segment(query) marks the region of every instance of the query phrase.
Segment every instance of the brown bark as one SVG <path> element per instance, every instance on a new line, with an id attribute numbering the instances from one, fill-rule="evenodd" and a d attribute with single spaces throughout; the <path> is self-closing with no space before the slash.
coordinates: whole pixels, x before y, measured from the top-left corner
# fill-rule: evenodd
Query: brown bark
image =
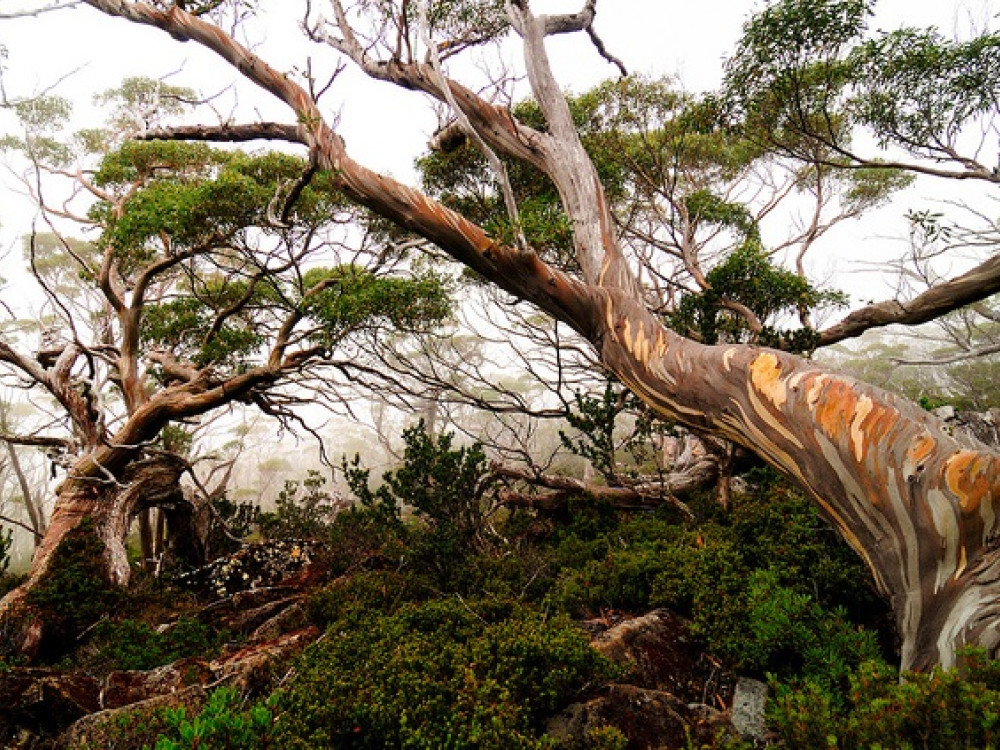
<path id="1" fill-rule="evenodd" d="M 656 480 L 632 486 L 615 487 L 590 483 L 568 476 L 536 473 L 521 467 L 496 463 L 491 466 L 491 472 L 498 477 L 522 481 L 532 487 L 555 491 L 548 494 L 528 493 L 509 490 L 501 494 L 500 501 L 506 505 L 554 510 L 565 506 L 569 498 L 575 495 L 584 495 L 606 503 L 619 510 L 635 510 L 650 509 L 667 504 L 676 505 L 686 513 L 690 513 L 678 498 L 711 484 L 718 476 L 719 463 L 716 457 L 707 455 L 682 471 L 671 472 Z"/>
<path id="2" fill-rule="evenodd" d="M 216 27 L 171 5 L 169 10 L 118 0 L 87 0 L 103 12 L 162 29 L 180 40 L 193 40 L 216 52 L 249 80 L 291 106 L 302 140 L 347 196 L 434 243 L 499 287 L 533 302 L 589 339 L 607 368 L 659 413 L 699 431 L 724 437 L 749 448 L 801 483 L 836 527 L 869 566 L 881 591 L 891 600 L 903 641 L 902 665 L 911 669 L 953 664 L 955 647 L 968 642 L 995 651 L 1000 643 L 1000 573 L 996 503 L 1000 458 L 980 444 L 963 444 L 947 433 L 939 421 L 912 404 L 868 385 L 829 372 L 793 355 L 747 346 L 704 346 L 676 335 L 642 304 L 640 293 L 615 237 L 603 191 L 572 127 L 567 107 L 548 67 L 543 43 L 548 19 L 531 15 L 526 3 L 510 3 L 513 26 L 523 36 L 529 80 L 550 129 L 546 134 L 529 130 L 466 89 L 434 75 L 423 66 L 371 60 L 350 34 L 341 11 L 341 49 L 369 73 L 438 96 L 444 85 L 488 146 L 533 164 L 553 178 L 575 230 L 575 249 L 584 278 L 576 279 L 547 266 L 534 252 L 498 245 L 482 229 L 424 195 L 355 163 L 305 91 Z"/>
<path id="3" fill-rule="evenodd" d="M 906 303 L 890 300 L 871 304 L 853 312 L 836 324 L 820 332 L 819 346 L 828 346 L 847 339 L 860 336 L 869 329 L 895 324 L 918 325 L 938 318 L 945 314 L 987 298 L 1000 291 L 1000 255 L 996 255 L 964 274 L 936 285 Z"/>

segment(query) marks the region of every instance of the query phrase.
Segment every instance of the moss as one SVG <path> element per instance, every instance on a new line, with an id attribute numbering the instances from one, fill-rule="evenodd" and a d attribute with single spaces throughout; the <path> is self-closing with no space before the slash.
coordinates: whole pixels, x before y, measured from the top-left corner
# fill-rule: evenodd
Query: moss
<path id="1" fill-rule="evenodd" d="M 26 603 L 45 624 L 45 637 L 38 657 L 43 662 L 58 659 L 73 645 L 84 630 L 115 609 L 122 595 L 107 579 L 107 566 L 104 558 L 105 546 L 98 536 L 93 520 L 87 517 L 76 527 L 67 533 L 53 554 L 46 572 L 26 596 Z"/>

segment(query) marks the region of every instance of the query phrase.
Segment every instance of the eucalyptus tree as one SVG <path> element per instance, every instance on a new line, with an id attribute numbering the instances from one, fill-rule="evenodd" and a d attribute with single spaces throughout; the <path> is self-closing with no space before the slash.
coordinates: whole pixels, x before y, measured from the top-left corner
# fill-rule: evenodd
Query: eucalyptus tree
<path id="1" fill-rule="evenodd" d="M 66 469 L 45 534 L 36 551 L 28 581 L 4 599 L 4 609 L 30 607 L 30 589 L 45 576 L 52 555 L 69 533 L 96 533 L 104 545 L 107 576 L 112 583 L 123 585 L 130 575 L 124 540 L 134 517 L 145 508 L 161 507 L 189 549 L 192 508 L 178 481 L 190 468 L 183 433 L 204 416 L 239 406 L 251 407 L 287 425 L 309 428 L 302 408 L 323 399 L 310 398 L 321 380 L 330 402 L 329 383 L 365 366 L 365 352 L 373 340 L 418 333 L 444 321 L 449 313 L 449 281 L 431 272 L 413 273 L 391 236 L 343 198 L 332 175 L 295 156 L 279 153 L 226 151 L 198 143 L 131 141 L 120 136 L 136 132 L 134 119 L 67 137 L 56 131 L 69 106 L 60 100 L 38 99 L 23 114 L 25 133 L 4 143 L 29 158 L 28 181 L 50 231 L 27 238 L 28 274 L 45 302 L 39 328 L 18 328 L 12 318 L 0 330 L 0 374 L 25 391 L 39 409 L 30 422 L 34 441 L 59 449 Z M 154 82 L 130 79 L 108 101 L 112 111 L 141 116 L 144 102 L 158 115 L 193 94 Z M 62 178 L 67 201 L 50 200 Z M 24 647 L 31 649 L 45 632 L 34 629 Z M 67 221 L 85 241 L 64 236 Z"/>
<path id="2" fill-rule="evenodd" d="M 328 2 L 307 4 L 302 26 L 311 41 L 334 51 L 372 79 L 414 90 L 451 109 L 459 129 L 481 150 L 499 185 L 490 223 L 353 160 L 333 118 L 319 106 L 316 86 L 275 68 L 240 39 L 253 33 L 252 4 L 85 0 L 94 9 L 206 47 L 243 78 L 288 106 L 287 123 L 258 122 L 166 128 L 145 134 L 167 139 L 243 141 L 261 137 L 301 144 L 315 169 L 306 171 L 312 194 L 342 197 L 435 244 L 478 276 L 560 320 L 589 342 L 604 367 L 661 416 L 748 447 L 800 483 L 865 562 L 896 613 L 904 668 L 953 663 L 957 646 L 976 643 L 994 652 L 1000 642 L 996 496 L 1000 458 L 980 444 L 960 441 L 919 406 L 779 349 L 760 348 L 743 333 L 706 344 L 666 324 L 659 296 L 628 251 L 638 248 L 616 227 L 612 199 L 550 66 L 545 42 L 553 35 L 583 33 L 611 60 L 595 30 L 596 0 L 569 14 L 537 14 L 527 0 L 447 2 Z M 993 58 L 1000 43 L 992 33 L 959 45 L 922 32 L 870 35 L 864 26 L 871 3 L 860 0 L 785 0 L 752 21 L 731 65 L 731 125 L 762 137 L 760 142 L 817 170 L 861 169 L 900 170 L 993 183 L 998 179 L 978 160 L 951 154 L 966 126 L 993 122 L 998 80 Z M 451 76 L 452 57 L 507 36 L 520 43 L 538 118 L 524 118 Z M 870 307 L 819 335 L 822 344 L 885 321 L 913 323 L 982 298 L 998 288 L 992 262 L 937 286 L 917 299 Z M 522 210 L 506 158 L 545 175 L 553 190 L 566 243 L 562 254 L 533 241 L 530 210 Z M 161 357 L 173 391 L 153 421 L 176 416 L 220 396 L 209 382 Z M 132 454 L 149 431 L 121 430 L 113 444 L 101 444 L 76 470 L 91 479 L 121 468 L 112 458 Z M 870 128 L 886 147 L 918 143 L 907 158 L 859 158 L 849 138 L 854 126 Z M 727 232 L 739 247 L 761 254 L 749 225 L 723 204 Z M 252 368 L 230 375 L 226 392 L 246 393 L 275 370 Z M 878 119 L 900 83 L 907 85 L 893 120 Z M 923 61 L 909 62 L 909 49 L 929 49 Z M 95 483 L 80 481 L 77 492 L 93 491 Z M 158 143 L 152 150 L 170 153 L 168 144 Z M 214 299 L 207 285 L 198 296 Z M 925 119 L 921 103 L 934 105 Z M 690 200 L 671 203 L 679 212 Z M 803 100 L 801 90 L 819 94 Z M 807 86 L 788 88 L 788 79 Z"/>

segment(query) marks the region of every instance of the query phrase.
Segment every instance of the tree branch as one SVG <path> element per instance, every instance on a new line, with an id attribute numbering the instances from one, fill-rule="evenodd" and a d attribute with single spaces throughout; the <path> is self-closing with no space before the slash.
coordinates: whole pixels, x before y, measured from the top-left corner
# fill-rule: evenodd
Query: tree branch
<path id="1" fill-rule="evenodd" d="M 296 143 L 305 143 L 306 141 L 300 126 L 270 122 L 261 123 L 179 126 L 153 129 L 134 136 L 138 140 L 194 140 L 212 142 L 244 142 L 256 140 L 281 140 Z"/>
<path id="2" fill-rule="evenodd" d="M 820 332 L 819 347 L 828 346 L 850 338 L 859 336 L 869 329 L 895 324 L 916 325 L 933 320 L 947 313 L 986 298 L 1000 291 L 1000 255 L 996 255 L 964 274 L 934 286 L 907 303 L 891 300 L 871 304 L 850 314 L 840 322 Z"/>

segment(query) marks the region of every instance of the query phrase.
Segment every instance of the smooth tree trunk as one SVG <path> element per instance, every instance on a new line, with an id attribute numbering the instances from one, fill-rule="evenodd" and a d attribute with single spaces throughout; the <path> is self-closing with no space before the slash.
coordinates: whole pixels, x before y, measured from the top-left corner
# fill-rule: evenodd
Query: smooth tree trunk
<path id="1" fill-rule="evenodd" d="M 817 502 L 822 514 L 865 561 L 879 590 L 889 599 L 896 617 L 903 669 L 924 669 L 955 664 L 955 649 L 963 645 L 977 645 L 995 654 L 1000 640 L 1000 575 L 996 497 L 1000 457 L 977 440 L 956 438 L 941 420 L 912 403 L 867 384 L 818 368 L 807 360 L 781 352 L 748 346 L 703 346 L 675 335 L 634 302 L 608 295 L 604 303 L 606 322 L 598 343 L 602 360 L 626 385 L 662 415 L 708 433 L 723 436 L 750 449 L 804 487 Z"/>

